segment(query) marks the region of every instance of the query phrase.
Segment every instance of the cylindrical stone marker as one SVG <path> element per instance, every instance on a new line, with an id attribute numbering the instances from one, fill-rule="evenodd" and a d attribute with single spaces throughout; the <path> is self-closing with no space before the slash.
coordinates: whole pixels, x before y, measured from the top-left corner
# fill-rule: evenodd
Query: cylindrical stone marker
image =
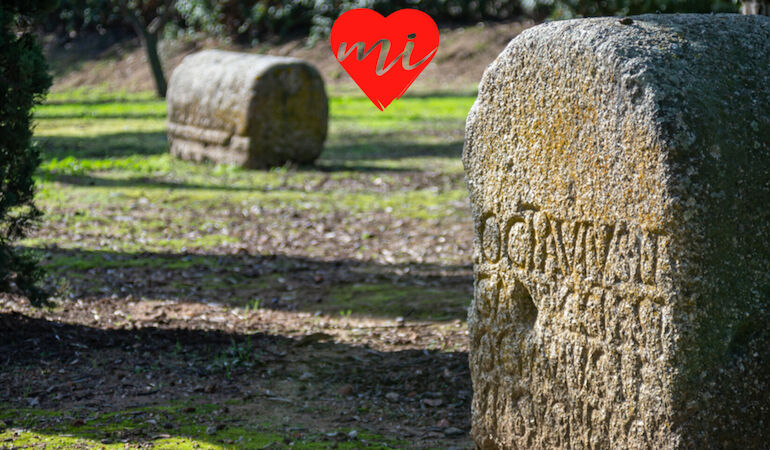
<path id="1" fill-rule="evenodd" d="M 730 15 L 645 15 L 628 19 L 604 18 L 554 22 L 534 27 L 515 38 L 484 74 L 477 100 L 468 118 L 463 158 L 475 224 L 474 266 L 475 296 L 469 315 L 471 372 L 474 387 L 472 436 L 480 448 L 765 448 L 770 439 L 770 17 Z"/>
<path id="2" fill-rule="evenodd" d="M 170 80 L 167 96 L 168 121 L 167 130 L 171 153 L 183 159 L 240 165 L 247 168 L 264 168 L 281 165 L 290 161 L 302 164 L 311 163 L 321 154 L 327 133 L 328 103 L 322 78 L 315 68 L 300 59 L 210 50 L 188 55 L 174 71 Z"/>

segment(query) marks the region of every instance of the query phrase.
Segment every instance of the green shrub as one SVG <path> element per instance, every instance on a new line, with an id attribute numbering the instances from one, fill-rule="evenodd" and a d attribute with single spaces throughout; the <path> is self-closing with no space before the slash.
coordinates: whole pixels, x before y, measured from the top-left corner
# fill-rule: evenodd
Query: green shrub
<path id="1" fill-rule="evenodd" d="M 439 22 L 466 23 L 484 20 L 501 20 L 515 17 L 522 13 L 519 1 L 501 0 L 300 0 L 289 1 L 273 0 L 177 0 L 176 7 L 180 15 L 182 29 L 201 31 L 231 38 L 237 41 L 247 42 L 272 36 L 305 35 L 309 34 L 314 37 L 328 34 L 334 20 L 345 11 L 356 8 L 370 8 L 386 15 L 403 8 L 412 8 L 422 10 Z"/>
<path id="2" fill-rule="evenodd" d="M 31 143 L 31 108 L 41 101 L 51 82 L 44 57 L 33 35 L 25 31 L 32 16 L 49 9 L 52 3 L 47 0 L 3 0 L 0 4 L 0 292 L 17 292 L 28 296 L 33 303 L 40 304 L 45 300 L 45 293 L 37 284 L 42 274 L 35 259 L 30 254 L 13 247 L 13 241 L 23 236 L 30 226 L 41 214 L 33 203 L 34 187 L 33 175 L 40 162 L 39 152 Z"/>

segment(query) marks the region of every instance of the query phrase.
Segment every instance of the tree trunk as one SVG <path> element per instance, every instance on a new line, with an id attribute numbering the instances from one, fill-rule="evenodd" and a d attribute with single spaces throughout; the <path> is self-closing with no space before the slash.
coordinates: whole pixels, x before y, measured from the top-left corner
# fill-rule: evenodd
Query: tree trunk
<path id="1" fill-rule="evenodd" d="M 165 98 L 166 94 L 167 86 L 165 77 L 158 52 L 158 33 L 152 33 L 142 28 L 136 29 L 136 31 L 145 50 L 148 62 L 150 65 L 151 71 L 154 78 L 156 89 L 156 94 L 162 98 Z"/>
<path id="2" fill-rule="evenodd" d="M 743 0 L 741 10 L 742 14 L 746 14 L 749 15 L 753 14 L 770 16 L 770 0 Z"/>

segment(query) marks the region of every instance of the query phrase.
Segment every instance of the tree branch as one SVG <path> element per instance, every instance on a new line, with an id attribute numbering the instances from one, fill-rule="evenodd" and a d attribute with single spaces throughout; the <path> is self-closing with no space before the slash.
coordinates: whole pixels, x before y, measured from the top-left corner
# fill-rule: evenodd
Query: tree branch
<path id="1" fill-rule="evenodd" d="M 155 34 L 160 32 L 170 20 L 175 11 L 175 6 L 174 8 L 175 0 L 166 0 L 164 3 L 164 9 L 162 13 L 154 18 L 151 22 L 147 28 L 151 34 Z"/>

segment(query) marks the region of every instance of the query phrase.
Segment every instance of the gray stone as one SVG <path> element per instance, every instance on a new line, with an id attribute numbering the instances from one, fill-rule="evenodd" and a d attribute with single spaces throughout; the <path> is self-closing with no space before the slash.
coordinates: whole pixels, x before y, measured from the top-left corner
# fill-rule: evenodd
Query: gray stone
<path id="1" fill-rule="evenodd" d="M 291 161 L 303 164 L 311 163 L 321 154 L 327 133 L 328 103 L 322 78 L 316 69 L 300 59 L 210 50 L 188 55 L 171 75 L 167 95 L 168 115 L 167 130 L 171 153 L 183 159 L 240 165 L 247 168 L 267 168 Z"/>
<path id="2" fill-rule="evenodd" d="M 770 84 L 770 17 L 733 15 L 645 15 L 622 21 L 612 17 L 547 23 L 526 31 L 514 39 L 484 74 L 477 100 L 468 117 L 463 158 L 475 225 L 474 259 L 475 295 L 469 314 L 471 374 L 474 388 L 472 436 L 479 448 L 764 448 L 770 440 Z"/>
<path id="3" fill-rule="evenodd" d="M 466 434 L 464 433 L 466 432 L 461 429 L 454 427 L 448 427 L 443 430 L 443 431 L 446 436 L 460 436 Z"/>

